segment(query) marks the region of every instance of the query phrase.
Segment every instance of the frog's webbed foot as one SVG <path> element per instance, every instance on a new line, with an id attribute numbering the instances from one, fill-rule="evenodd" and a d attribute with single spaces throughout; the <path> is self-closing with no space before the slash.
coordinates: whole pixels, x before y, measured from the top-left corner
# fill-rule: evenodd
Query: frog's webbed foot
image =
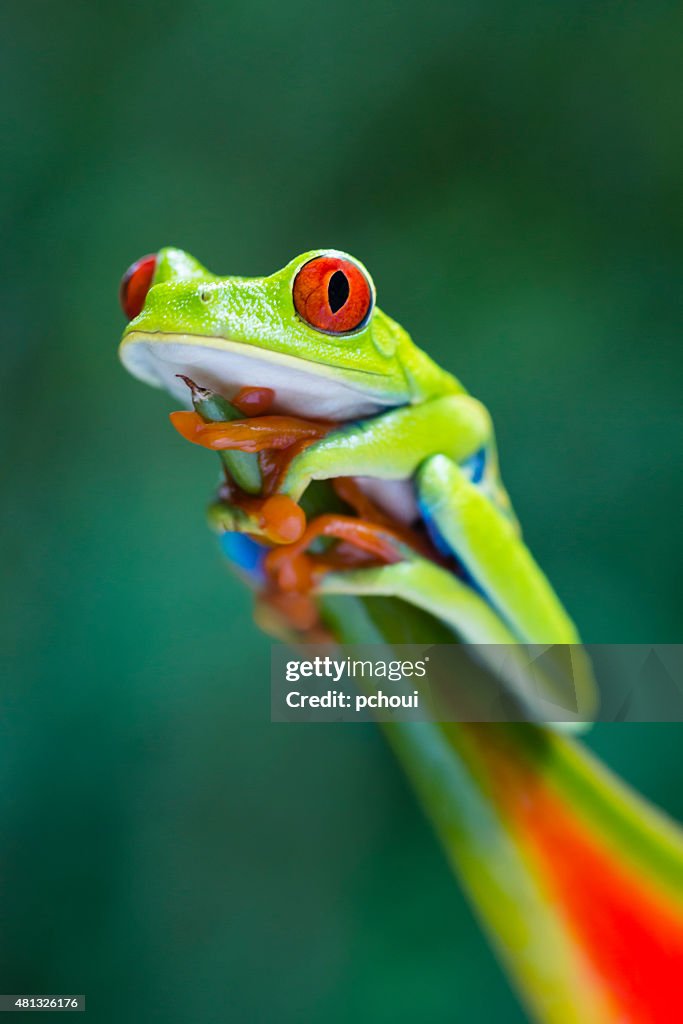
<path id="1" fill-rule="evenodd" d="M 352 478 L 339 478 L 333 482 L 334 491 L 343 511 L 325 512 L 312 518 L 301 535 L 295 542 L 277 548 L 268 553 L 263 563 L 270 585 L 282 591 L 305 593 L 314 592 L 326 573 L 341 573 L 390 565 L 420 556 L 440 562 L 439 556 L 426 537 L 411 528 L 395 522 L 370 499 Z"/>
<path id="2" fill-rule="evenodd" d="M 264 569 L 271 586 L 280 591 L 304 593 L 314 591 L 319 580 L 326 572 L 373 565 L 392 564 L 405 558 L 404 544 L 398 536 L 386 527 L 338 513 L 322 514 L 311 521 L 296 542 L 272 549 L 265 557 Z M 324 546 L 319 541 L 333 542 Z"/>
<path id="3" fill-rule="evenodd" d="M 303 419 L 291 416 L 275 415 L 260 415 L 249 418 L 226 421 L 206 421 L 196 412 L 173 412 L 170 417 L 173 426 L 186 440 L 222 454 L 238 452 L 258 456 L 263 494 L 273 494 L 277 489 L 291 462 L 309 446 L 327 434 L 334 425 L 327 421 Z"/>
<path id="4" fill-rule="evenodd" d="M 286 449 L 303 440 L 314 439 L 320 436 L 320 428 L 316 422 L 287 416 L 267 415 L 229 422 L 206 422 L 195 412 L 181 411 L 169 414 L 171 421 L 178 432 L 189 441 L 215 451 L 236 450 L 247 452 L 259 452 L 266 449 L 277 450 Z"/>

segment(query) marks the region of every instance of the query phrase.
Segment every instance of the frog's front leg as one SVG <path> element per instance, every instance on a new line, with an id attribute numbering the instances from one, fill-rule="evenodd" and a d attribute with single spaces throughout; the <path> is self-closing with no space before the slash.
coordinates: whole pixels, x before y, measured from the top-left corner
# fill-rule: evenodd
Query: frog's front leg
<path id="1" fill-rule="evenodd" d="M 415 406 L 404 406 L 371 418 L 342 425 L 307 446 L 291 460 L 277 490 L 297 502 L 312 480 L 329 479 L 341 477 L 371 477 L 388 480 L 409 480 L 427 457 L 443 451 L 455 462 L 464 461 L 484 446 L 492 444 L 492 429 L 489 414 L 482 404 L 468 395 L 454 394 L 435 398 Z"/>

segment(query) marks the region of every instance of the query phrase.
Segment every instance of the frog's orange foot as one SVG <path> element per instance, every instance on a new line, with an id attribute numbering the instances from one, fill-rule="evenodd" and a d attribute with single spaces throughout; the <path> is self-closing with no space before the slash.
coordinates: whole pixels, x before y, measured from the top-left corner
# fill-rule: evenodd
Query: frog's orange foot
<path id="1" fill-rule="evenodd" d="M 399 561 L 405 556 L 400 552 L 401 538 L 382 525 L 339 514 L 326 514 L 318 517 L 311 522 L 297 541 L 273 549 L 265 556 L 264 567 L 268 582 L 259 602 L 259 622 L 266 631 L 282 638 L 295 637 L 311 642 L 330 642 L 333 638 L 320 619 L 315 593 L 316 585 L 325 573 L 363 566 L 375 566 Z M 335 542 L 323 553 L 312 553 L 308 550 L 313 542 L 322 536 Z"/>
<path id="2" fill-rule="evenodd" d="M 276 491 L 292 460 L 305 448 L 326 435 L 334 425 L 327 421 L 306 420 L 289 416 L 276 416 L 256 415 L 248 419 L 225 422 L 206 422 L 198 413 L 181 411 L 170 414 L 171 423 L 186 440 L 215 451 L 239 451 L 258 454 L 263 484 L 263 494 L 272 494 Z M 234 401 L 242 401 L 242 409 L 250 397 L 241 399 L 241 391 Z M 257 407 L 253 402 L 250 411 Z M 263 396 L 257 396 L 260 402 Z"/>
<path id="3" fill-rule="evenodd" d="M 169 414 L 174 427 L 185 439 L 214 451 L 233 450 L 255 453 L 267 450 L 282 450 L 303 442 L 318 439 L 328 428 L 326 424 L 323 430 L 320 423 L 284 416 L 257 416 L 249 419 L 226 422 L 206 422 L 196 412 L 180 411 Z"/>
<path id="4" fill-rule="evenodd" d="M 336 514 L 325 514 L 314 519 L 296 542 L 270 551 L 265 558 L 265 571 L 276 589 L 287 592 L 307 593 L 314 589 L 323 574 L 332 570 L 361 565 L 389 564 L 401 561 L 404 557 L 401 538 L 387 527 L 352 517 Z M 340 542 L 322 555 L 307 552 L 313 542 L 322 536 Z"/>

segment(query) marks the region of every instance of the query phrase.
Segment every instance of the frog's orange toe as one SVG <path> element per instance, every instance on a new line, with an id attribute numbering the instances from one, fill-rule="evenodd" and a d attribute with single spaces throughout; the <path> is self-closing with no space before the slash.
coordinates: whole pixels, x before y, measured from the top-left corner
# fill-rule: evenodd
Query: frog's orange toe
<path id="1" fill-rule="evenodd" d="M 282 544 L 288 544 L 300 540 L 306 528 L 306 518 L 302 509 L 291 499 L 283 495 L 274 495 L 265 501 L 260 510 L 261 523 L 267 534 L 268 539 L 275 543 Z"/>
<path id="2" fill-rule="evenodd" d="M 206 422 L 196 412 L 179 411 L 170 414 L 171 423 L 185 439 L 214 451 L 237 450 L 254 453 L 270 449 L 278 451 L 290 448 L 301 443 L 309 443 L 323 436 L 329 429 L 329 423 L 308 421 L 289 416 L 257 416 L 248 420 L 233 420 L 229 422 Z"/>
<path id="3" fill-rule="evenodd" d="M 189 411 L 177 411 L 170 413 L 169 418 L 176 431 L 185 439 L 194 443 L 201 444 L 199 431 L 205 422 L 197 413 Z"/>

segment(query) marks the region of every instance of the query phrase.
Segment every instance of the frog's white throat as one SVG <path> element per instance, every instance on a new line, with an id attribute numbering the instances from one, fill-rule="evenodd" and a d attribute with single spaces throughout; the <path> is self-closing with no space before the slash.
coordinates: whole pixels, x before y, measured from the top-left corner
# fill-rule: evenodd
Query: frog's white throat
<path id="1" fill-rule="evenodd" d="M 120 350 L 120 358 L 129 372 L 146 383 L 166 390 L 187 408 L 191 405 L 188 387 L 177 375 L 185 375 L 201 386 L 210 388 L 229 400 L 242 387 L 269 387 L 276 393 L 272 412 L 343 421 L 372 415 L 387 407 L 402 403 L 395 396 L 382 394 L 382 378 L 378 375 L 357 371 L 347 371 L 343 376 L 327 366 L 221 339 L 220 345 L 211 345 L 212 339 L 175 334 L 133 332 L 126 336 Z"/>

